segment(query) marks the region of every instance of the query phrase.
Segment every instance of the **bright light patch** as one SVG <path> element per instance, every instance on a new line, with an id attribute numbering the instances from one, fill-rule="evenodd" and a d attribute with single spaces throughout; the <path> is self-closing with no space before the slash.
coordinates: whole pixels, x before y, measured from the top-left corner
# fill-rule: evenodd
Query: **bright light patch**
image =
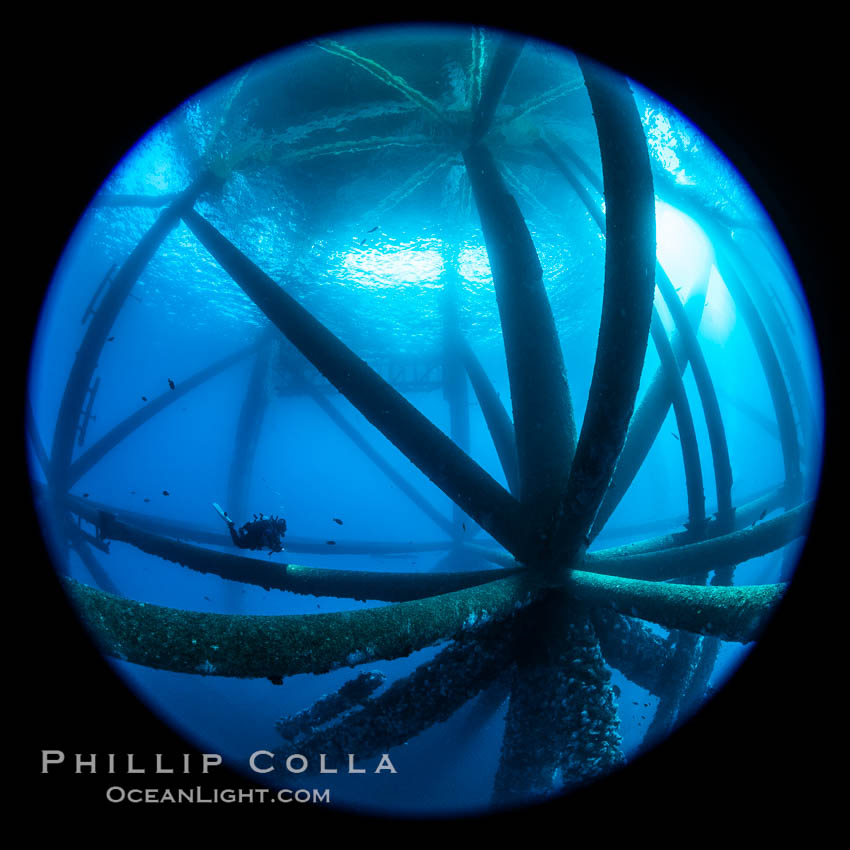
<path id="1" fill-rule="evenodd" d="M 472 283 L 485 283 L 491 279 L 491 273 L 488 255 L 484 246 L 463 249 L 459 254 L 458 269 L 462 278 Z"/>
<path id="2" fill-rule="evenodd" d="M 643 121 L 650 150 L 664 169 L 674 176 L 677 183 L 691 186 L 695 181 L 685 171 L 681 164 L 678 153 L 691 147 L 691 141 L 686 133 L 674 130 L 670 120 L 662 111 L 647 107 L 644 114 Z"/>
<path id="3" fill-rule="evenodd" d="M 656 204 L 656 225 L 657 257 L 668 276 L 678 290 L 681 297 L 686 297 L 697 283 L 704 280 L 711 267 L 713 252 L 710 242 L 702 230 L 693 219 L 671 206 L 657 199 Z"/>
<path id="4" fill-rule="evenodd" d="M 680 299 L 685 303 L 695 287 L 708 279 L 706 301 L 699 332 L 701 336 L 722 343 L 728 336 L 735 324 L 735 307 L 726 287 L 715 266 L 712 246 L 706 235 L 693 219 L 671 206 L 661 201 L 656 201 L 656 221 L 657 257 L 672 283 Z M 656 290 L 655 305 L 666 329 L 670 332 L 673 328 L 673 321 L 658 290 Z"/>
<path id="5" fill-rule="evenodd" d="M 419 249 L 407 247 L 383 251 L 373 250 L 348 253 L 343 260 L 343 265 L 349 279 L 358 284 L 370 288 L 395 288 L 413 284 L 433 286 L 437 286 L 444 269 L 443 259 L 439 251 L 432 249 Z"/>
<path id="6" fill-rule="evenodd" d="M 144 137 L 114 171 L 101 191 L 123 193 L 157 194 L 177 191 L 185 187 L 185 175 L 176 164 L 173 142 L 167 129 L 161 123 Z"/>

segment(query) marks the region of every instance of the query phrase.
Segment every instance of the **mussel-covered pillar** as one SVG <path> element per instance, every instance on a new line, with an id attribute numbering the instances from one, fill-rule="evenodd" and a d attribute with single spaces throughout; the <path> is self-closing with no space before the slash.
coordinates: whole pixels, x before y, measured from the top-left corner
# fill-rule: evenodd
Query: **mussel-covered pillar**
<path id="1" fill-rule="evenodd" d="M 567 597 L 565 591 L 553 591 L 520 618 L 515 639 L 516 664 L 500 761 L 494 788 L 494 801 L 503 804 L 516 803 L 578 787 L 606 773 L 623 762 L 618 716 L 610 683 L 610 674 L 604 664 L 597 637 L 587 609 Z"/>
<path id="2" fill-rule="evenodd" d="M 633 410 L 648 340 L 654 288 L 655 252 L 654 194 L 644 133 L 630 88 L 624 79 L 585 61 L 581 63 L 596 121 L 603 169 L 607 233 L 604 294 L 596 362 L 586 413 L 578 443 L 561 350 L 537 255 L 519 207 L 507 191 L 489 151 L 479 142 L 464 154 L 483 229 L 502 322 L 512 400 L 519 467 L 520 499 L 529 516 L 527 552 L 533 553 L 528 567 L 554 576 L 583 556 L 592 522 L 610 482 Z M 553 590 L 527 613 L 528 624 L 516 639 L 516 661 L 500 764 L 494 793 L 496 801 L 504 803 L 580 785 L 622 761 L 616 708 L 599 642 L 587 611 L 566 590 Z"/>

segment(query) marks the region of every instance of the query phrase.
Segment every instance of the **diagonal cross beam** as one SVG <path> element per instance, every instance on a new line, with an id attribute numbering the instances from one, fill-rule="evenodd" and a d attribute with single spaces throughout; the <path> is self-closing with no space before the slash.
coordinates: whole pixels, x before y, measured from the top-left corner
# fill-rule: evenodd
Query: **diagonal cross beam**
<path id="1" fill-rule="evenodd" d="M 71 464 L 67 474 L 67 486 L 71 487 L 118 444 L 165 408 L 175 403 L 192 390 L 254 353 L 258 347 L 257 343 L 252 343 L 221 359 L 184 380 L 180 380 L 174 389 L 162 393 L 116 425 Z"/>
<path id="2" fill-rule="evenodd" d="M 89 324 L 70 371 L 57 415 L 50 457 L 52 472 L 50 477 L 58 492 L 68 490 L 68 476 L 77 424 L 90 379 L 110 330 L 132 288 L 163 241 L 180 220 L 180 212 L 185 207 L 190 207 L 197 197 L 211 185 L 213 179 L 207 174 L 202 174 L 161 212 L 154 224 L 134 248 L 111 283 Z"/>
<path id="3" fill-rule="evenodd" d="M 368 459 L 381 471 L 392 484 L 449 537 L 454 533 L 452 523 L 427 501 L 421 493 L 375 450 L 365 437 L 345 418 L 329 400 L 317 392 L 312 392 L 311 397 L 318 406 Z"/>
<path id="4" fill-rule="evenodd" d="M 492 383 L 468 342 L 464 338 L 461 342 L 461 355 L 471 384 L 494 444 L 509 488 L 512 494 L 516 495 L 519 491 L 517 451 L 515 434 L 513 424 Z"/>
<path id="5" fill-rule="evenodd" d="M 307 359 L 388 439 L 453 501 L 506 548 L 521 559 L 529 548 L 523 508 L 507 491 L 388 383 L 194 210 L 184 212 L 184 220 L 199 240 L 255 304 Z"/>

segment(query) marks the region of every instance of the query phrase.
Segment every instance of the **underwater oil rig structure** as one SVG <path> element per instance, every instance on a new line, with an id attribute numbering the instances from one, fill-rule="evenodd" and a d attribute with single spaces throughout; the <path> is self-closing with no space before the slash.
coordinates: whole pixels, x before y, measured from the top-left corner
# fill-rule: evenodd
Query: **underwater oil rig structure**
<path id="1" fill-rule="evenodd" d="M 68 594 L 105 655 L 148 667 L 192 674 L 273 680 L 404 657 L 419 649 L 441 643 L 438 654 L 378 694 L 380 678 L 364 672 L 305 712 L 279 722 L 285 752 L 372 755 L 402 744 L 483 693 L 508 704 L 493 800 L 498 806 L 528 801 L 584 785 L 623 763 L 612 667 L 660 699 L 646 739 L 659 739 L 703 701 L 722 641 L 748 643 L 758 636 L 784 591 L 793 563 L 789 558 L 781 583 L 750 585 L 733 582 L 737 565 L 787 546 L 805 534 L 813 498 L 800 454 L 812 406 L 788 331 L 720 213 L 698 210 L 726 284 L 751 338 L 770 392 L 785 478 L 742 504 L 733 500 L 731 463 L 717 392 L 696 334 L 706 289 L 682 300 L 656 257 L 655 198 L 676 189 L 654 183 L 644 128 L 627 79 L 582 57 L 577 60 L 595 123 L 601 172 L 560 137 L 541 131 L 526 143 L 581 204 L 604 243 L 604 288 L 595 363 L 583 421 L 576 421 L 562 350 L 534 241 L 495 150 L 494 136 L 535 106 L 498 110 L 526 43 L 518 37 L 494 34 L 476 32 L 478 78 L 465 110 L 449 111 L 400 75 L 336 40 L 317 43 L 320 49 L 401 99 L 406 110 L 386 115 L 384 133 L 304 147 L 307 131 L 270 144 L 261 132 L 226 137 L 226 113 L 194 179 L 176 196 L 98 196 L 94 205 L 158 208 L 157 219 L 124 260 L 113 265 L 92 297 L 83 337 L 64 387 L 49 448 L 41 438 L 32 408 L 28 420 L 38 507 L 59 522 L 62 538 L 90 572 L 91 585 L 63 577 Z M 402 143 L 436 150 L 431 172 L 450 158 L 462 163 L 480 223 L 496 297 L 511 391 L 506 408 L 457 321 L 457 275 L 445 274 L 443 357 L 427 363 L 366 362 L 243 251 L 196 207 L 200 198 L 212 203 L 233 174 L 251 165 L 342 156 Z M 123 510 L 76 494 L 75 484 L 125 438 L 194 389 L 247 358 L 254 358 L 230 465 L 227 503 L 233 516 L 242 515 L 263 409 L 263 376 L 275 368 L 281 392 L 309 396 L 414 504 L 446 532 L 433 546 L 484 567 L 422 572 L 376 572 L 285 564 L 229 552 L 227 535 L 185 522 Z M 181 222 L 268 320 L 255 341 L 175 384 L 81 450 L 98 399 L 97 365 L 118 315 L 167 235 Z M 331 613 L 261 616 L 196 612 L 136 602 L 118 594 L 97 551 L 109 558 L 109 541 L 120 541 L 156 557 L 237 582 L 295 593 L 388 603 L 377 607 Z M 677 425 L 686 484 L 687 522 L 679 530 L 604 550 L 591 546 L 638 473 L 671 408 Z M 455 513 L 447 518 L 377 453 L 326 397 L 336 391 L 452 501 Z M 470 388 L 495 445 L 506 485 L 502 485 L 469 455 Z M 404 396 L 406 389 L 441 388 L 450 412 L 450 435 L 439 429 Z M 641 399 L 638 391 L 650 338 L 661 365 Z M 226 111 L 251 106 L 244 74 L 226 100 Z M 457 533 L 462 519 L 469 519 L 496 542 L 475 544 Z M 290 539 L 286 553 L 329 552 L 322 542 Z M 712 469 L 717 511 L 707 512 L 702 468 Z M 704 416 L 711 458 L 700 457 L 694 422 Z M 382 551 L 380 542 L 334 546 L 334 554 Z M 693 410 L 682 379 L 690 366 L 702 410 Z M 653 304 L 657 288 L 674 322 L 668 334 Z M 564 94 L 551 89 L 536 96 L 538 105 Z M 405 551 L 405 544 L 387 542 L 383 551 Z M 414 120 L 402 133 L 390 124 Z"/>

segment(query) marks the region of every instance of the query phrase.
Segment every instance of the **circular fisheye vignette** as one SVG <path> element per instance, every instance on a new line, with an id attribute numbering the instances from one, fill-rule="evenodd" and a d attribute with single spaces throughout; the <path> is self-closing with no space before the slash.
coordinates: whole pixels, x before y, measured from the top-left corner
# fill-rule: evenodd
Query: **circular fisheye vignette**
<path id="1" fill-rule="evenodd" d="M 280 52 L 212 86 L 155 127 L 117 167 L 81 221 L 51 285 L 35 342 L 30 380 L 32 471 L 42 521 L 65 585 L 106 655 L 140 696 L 188 738 L 272 787 L 324 788 L 339 807 L 388 814 L 480 813 L 562 794 L 620 767 L 687 717 L 740 661 L 788 581 L 816 487 L 822 440 L 821 378 L 810 319 L 792 266 L 758 202 L 732 167 L 683 116 L 639 86 L 551 44 L 493 31 L 442 27 L 346 32 Z M 619 290 L 607 271 L 606 222 L 616 217 L 649 233 L 642 300 Z M 594 371 L 625 324 L 642 327 L 643 343 L 619 350 L 632 375 L 608 408 Z M 598 455 L 609 457 L 599 493 L 581 483 Z M 250 774 L 250 755 L 273 752 L 270 774 Z M 643 182 L 642 207 L 617 188 Z M 673 385 L 659 399 L 657 374 Z"/>

